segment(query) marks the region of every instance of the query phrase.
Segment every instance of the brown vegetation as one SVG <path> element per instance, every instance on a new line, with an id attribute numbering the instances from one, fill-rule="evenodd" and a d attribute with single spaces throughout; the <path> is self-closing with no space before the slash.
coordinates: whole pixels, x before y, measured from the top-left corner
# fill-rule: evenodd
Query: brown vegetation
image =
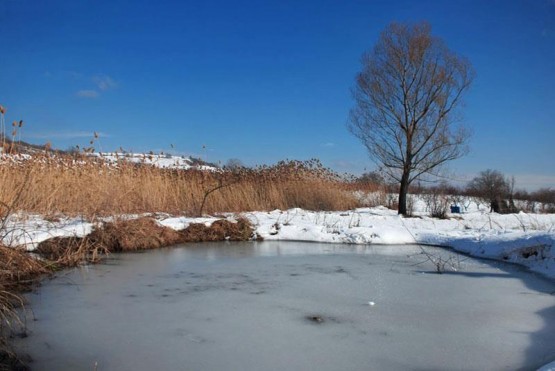
<path id="1" fill-rule="evenodd" d="M 137 219 L 118 221 L 104 224 L 101 228 L 97 228 L 86 238 L 89 244 L 100 247 L 109 252 L 125 252 L 158 248 L 177 244 L 183 242 L 180 233 L 170 228 L 160 226 L 154 219 L 148 218 Z"/>
<path id="2" fill-rule="evenodd" d="M 17 312 L 18 308 L 22 306 L 24 302 L 17 292 L 27 290 L 35 284 L 41 276 L 49 272 L 44 263 L 30 256 L 26 251 L 19 249 L 6 247 L 0 244 L 0 369 L 10 369 L 22 370 L 26 369 L 22 362 L 9 346 L 8 340 L 14 333 L 21 332 L 24 326 Z"/>
<path id="3" fill-rule="evenodd" d="M 202 213 L 255 211 L 299 207 L 311 210 L 334 210 L 349 209 L 357 206 L 357 202 L 351 191 L 352 186 L 337 175 L 325 169 L 317 161 L 301 162 L 281 162 L 276 165 L 251 169 L 245 168 L 213 171 L 160 169 L 152 166 L 132 164 L 123 161 L 109 165 L 101 159 L 60 155 L 53 156 L 47 154 L 28 160 L 0 159 L 0 200 L 3 205 L 12 205 L 17 197 L 17 204 L 14 209 L 48 215 L 56 214 L 93 216 L 152 212 L 156 211 L 179 214 L 198 215 Z M 21 184 L 28 184 L 21 190 Z"/>
<path id="4" fill-rule="evenodd" d="M 84 238 L 68 237 L 57 237 L 41 242 L 37 248 L 36 252 L 56 265 L 61 266 L 72 266 L 84 262 L 96 262 L 108 253 L 125 252 L 153 249 L 189 242 L 222 241 L 246 241 L 254 238 L 254 230 L 248 220 L 240 218 L 236 221 L 218 220 L 208 226 L 202 223 L 193 223 L 181 231 L 159 225 L 154 219 L 146 217 L 135 219 L 118 221 L 106 223 Z"/>
<path id="5" fill-rule="evenodd" d="M 236 223 L 226 220 L 220 220 L 216 221 L 209 227 L 201 223 L 193 223 L 180 233 L 185 242 L 196 242 L 219 241 L 227 240 L 232 241 L 243 241 L 248 240 L 254 237 L 254 230 L 248 220 L 240 218 Z"/>

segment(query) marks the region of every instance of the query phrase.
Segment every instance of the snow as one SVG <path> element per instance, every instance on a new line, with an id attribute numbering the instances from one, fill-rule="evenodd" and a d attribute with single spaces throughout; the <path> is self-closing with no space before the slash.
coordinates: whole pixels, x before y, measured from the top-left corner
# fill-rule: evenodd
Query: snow
<path id="1" fill-rule="evenodd" d="M 153 166 L 158 168 L 175 169 L 180 169 L 184 170 L 191 169 L 210 171 L 215 171 L 218 169 L 212 166 L 195 164 L 192 158 L 188 156 L 178 156 L 166 154 L 124 153 L 114 153 L 116 152 L 102 153 L 95 152 L 84 154 L 90 158 L 103 161 L 109 165 L 116 165 L 124 161 L 129 163 L 147 165 Z M 37 160 L 37 158 L 29 154 L 4 154 L 0 152 L 0 164 L 16 164 L 32 160 Z M 84 164 L 83 160 L 76 160 L 74 164 Z M 56 156 L 55 152 L 52 156 Z"/>
<path id="2" fill-rule="evenodd" d="M 503 215 L 477 210 L 467 213 L 450 215 L 450 219 L 441 220 L 426 216 L 424 212 L 419 212 L 417 216 L 409 218 L 397 215 L 396 211 L 381 207 L 373 207 L 340 212 L 316 212 L 299 209 L 279 210 L 268 212 L 250 212 L 242 214 L 255 226 L 256 234 L 266 240 L 323 242 L 332 243 L 396 245 L 401 244 L 421 244 L 445 246 L 474 256 L 516 263 L 555 279 L 555 214 L 528 214 L 524 213 Z M 15 215 L 6 222 L 2 238 L 4 243 L 11 246 L 23 245 L 32 251 L 41 241 L 58 236 L 83 236 L 91 232 L 94 224 L 79 218 L 65 218 L 55 221 L 48 221 L 37 215 Z M 186 228 L 190 223 L 203 223 L 208 225 L 219 219 L 214 217 L 193 218 L 189 217 L 172 217 L 166 214 L 152 214 L 161 225 L 178 230 Z M 229 214 L 228 219 L 233 220 L 234 216 Z"/>
<path id="3" fill-rule="evenodd" d="M 2 242 L 7 246 L 25 246 L 28 251 L 34 250 L 41 241 L 56 237 L 73 237 L 71 236 L 82 237 L 92 232 L 93 224 L 80 218 L 64 218 L 53 221 L 49 221 L 38 215 L 26 215 L 16 214 L 8 218 L 0 235 Z"/>
<path id="4" fill-rule="evenodd" d="M 366 244 L 421 244 L 447 246 L 459 251 L 475 256 L 518 263 L 555 279 L 555 253 L 553 246 L 555 239 L 555 214 L 523 214 L 502 215 L 485 212 L 475 212 L 454 216 L 450 219 L 442 220 L 421 216 L 410 218 L 401 217 L 394 211 L 381 207 L 341 212 L 313 212 L 296 209 L 263 213 L 251 213 L 245 214 L 257 228 L 257 233 L 266 240 L 287 240 Z"/>
<path id="5" fill-rule="evenodd" d="M 101 159 L 106 162 L 112 164 L 118 163 L 120 161 L 125 161 L 131 163 L 149 165 L 160 168 L 175 169 L 184 169 L 184 170 L 193 168 L 199 170 L 215 170 L 214 167 L 202 165 L 194 165 L 193 161 L 190 157 L 182 156 L 177 156 L 166 154 L 155 154 L 133 153 L 92 153 L 88 156 Z"/>

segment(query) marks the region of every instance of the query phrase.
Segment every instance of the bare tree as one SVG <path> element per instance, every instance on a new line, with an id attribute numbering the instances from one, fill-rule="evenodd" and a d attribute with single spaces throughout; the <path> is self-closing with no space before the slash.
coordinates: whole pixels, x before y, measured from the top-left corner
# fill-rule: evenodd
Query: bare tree
<path id="1" fill-rule="evenodd" d="M 224 167 L 225 168 L 231 170 L 235 170 L 240 169 L 245 167 L 243 163 L 240 159 L 234 158 L 230 158 L 226 163 Z"/>
<path id="2" fill-rule="evenodd" d="M 384 167 L 392 178 L 400 183 L 398 214 L 407 214 L 407 195 L 410 184 L 424 174 L 437 174 L 440 166 L 446 162 L 460 157 L 467 152 L 466 142 L 470 133 L 461 126 L 454 126 L 457 119 L 455 109 L 460 102 L 462 94 L 470 85 L 473 78 L 473 71 L 469 62 L 448 49 L 440 39 L 430 34 L 431 29 L 428 23 L 412 25 L 392 23 L 385 29 L 373 50 L 362 56 L 362 70 L 357 76 L 353 94 L 356 106 L 350 111 L 349 129 L 366 146 L 372 159 L 379 165 Z"/>
<path id="3" fill-rule="evenodd" d="M 489 169 L 484 171 L 470 181 L 467 188 L 467 192 L 472 195 L 480 198 L 490 203 L 490 212 L 500 212 L 503 201 L 510 191 L 510 184 L 502 173 L 496 170 Z"/>

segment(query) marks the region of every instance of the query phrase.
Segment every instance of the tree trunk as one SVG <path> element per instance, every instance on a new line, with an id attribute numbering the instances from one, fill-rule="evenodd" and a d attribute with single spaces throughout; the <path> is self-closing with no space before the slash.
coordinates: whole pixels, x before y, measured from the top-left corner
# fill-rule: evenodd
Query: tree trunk
<path id="1" fill-rule="evenodd" d="M 401 178 L 399 194 L 398 210 L 398 214 L 407 216 L 407 196 L 409 185 L 409 180 L 410 174 L 408 171 L 404 171 L 402 176 Z"/>

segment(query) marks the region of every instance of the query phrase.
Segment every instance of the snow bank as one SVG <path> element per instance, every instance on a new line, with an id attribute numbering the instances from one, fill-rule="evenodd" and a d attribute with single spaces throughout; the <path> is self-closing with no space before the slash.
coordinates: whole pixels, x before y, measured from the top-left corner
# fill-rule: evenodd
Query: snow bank
<path id="1" fill-rule="evenodd" d="M 555 214 L 520 214 L 499 215 L 481 211 L 452 215 L 450 219 L 442 220 L 431 218 L 423 215 L 411 218 L 400 217 L 395 211 L 383 207 L 365 208 L 342 212 L 313 212 L 300 209 L 293 209 L 285 211 L 277 210 L 269 212 L 252 212 L 243 214 L 254 226 L 257 234 L 265 240 L 304 241 L 357 244 L 426 244 L 448 246 L 459 251 L 475 256 L 501 260 L 521 264 L 555 279 Z M 78 218 L 47 221 L 39 216 L 15 216 L 6 223 L 4 234 L 0 236 L 5 244 L 13 246 L 24 245 L 30 250 L 35 249 L 38 243 L 49 238 L 59 236 L 84 236 L 92 230 L 93 224 Z M 178 230 L 185 228 L 191 223 L 204 223 L 208 226 L 218 218 L 205 218 L 173 217 L 163 214 L 154 214 L 160 224 Z"/>
<path id="2" fill-rule="evenodd" d="M 521 214 L 502 215 L 479 212 L 457 215 L 445 221 L 424 216 L 409 218 L 400 217 L 395 211 L 380 207 L 343 212 L 311 212 L 299 209 L 284 211 L 277 210 L 267 213 L 247 213 L 247 217 L 256 227 L 257 233 L 266 240 L 288 240 L 364 244 L 409 244 L 413 243 L 446 246 L 474 256 L 513 262 L 526 266 L 533 270 L 555 278 L 555 251 L 553 247 L 555 240 L 555 214 Z"/>

